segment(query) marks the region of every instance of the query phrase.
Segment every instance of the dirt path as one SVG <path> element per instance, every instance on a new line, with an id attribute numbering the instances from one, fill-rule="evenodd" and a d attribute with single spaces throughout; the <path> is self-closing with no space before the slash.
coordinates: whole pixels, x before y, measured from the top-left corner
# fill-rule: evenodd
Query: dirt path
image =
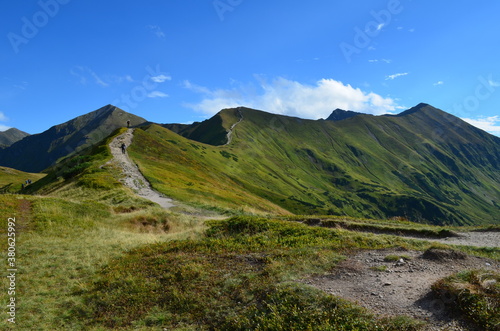
<path id="1" fill-rule="evenodd" d="M 230 144 L 232 140 L 232 136 L 234 128 L 243 120 L 243 116 L 241 112 L 242 111 L 238 109 L 238 113 L 240 118 L 238 122 L 234 123 L 230 128 L 227 133 L 227 143 L 224 145 L 228 145 Z"/>
<path id="2" fill-rule="evenodd" d="M 129 187 L 138 195 L 156 203 L 162 207 L 168 209 L 175 206 L 172 199 L 166 197 L 152 189 L 149 183 L 142 174 L 135 163 L 128 157 L 128 153 L 122 153 L 121 146 L 124 143 L 127 147 L 131 144 L 133 137 L 133 129 L 128 129 L 126 132 L 116 137 L 110 144 L 111 151 L 113 158 L 112 162 L 118 165 L 122 170 L 125 176 L 122 180 L 125 186 Z"/>
<path id="3" fill-rule="evenodd" d="M 405 315 L 429 322 L 429 330 L 475 330 L 469 325 L 455 316 L 451 316 L 445 308 L 445 302 L 433 296 L 431 292 L 431 286 L 435 281 L 457 272 L 469 269 L 486 269 L 500 272 L 500 262 L 476 257 L 464 256 L 451 256 L 440 258 L 425 255 L 420 251 L 390 250 L 383 250 L 365 251 L 350 257 L 339 265 L 330 275 L 310 278 L 302 281 L 305 283 L 329 293 L 357 303 L 380 315 Z M 407 256 L 408 260 L 404 259 L 394 262 L 385 262 L 384 259 L 389 255 Z M 373 269 L 382 267 L 387 269 L 384 271 L 378 271 Z"/>
<path id="4" fill-rule="evenodd" d="M 500 247 L 500 232 L 490 232 L 487 231 L 483 232 L 460 232 L 458 237 L 453 237 L 442 239 L 425 239 L 431 241 L 435 241 L 451 245 L 459 245 L 481 247 Z"/>

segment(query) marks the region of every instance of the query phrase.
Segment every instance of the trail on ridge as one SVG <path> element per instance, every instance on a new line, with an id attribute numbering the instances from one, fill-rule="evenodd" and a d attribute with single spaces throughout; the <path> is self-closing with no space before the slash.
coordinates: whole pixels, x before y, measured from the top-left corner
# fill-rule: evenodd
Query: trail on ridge
<path id="1" fill-rule="evenodd" d="M 243 121 L 243 115 L 240 109 L 238 109 L 238 114 L 240 118 L 238 122 L 234 123 L 230 128 L 227 133 L 227 143 L 224 145 L 229 145 L 232 141 L 232 136 L 234 128 L 241 122 Z"/>
<path id="2" fill-rule="evenodd" d="M 121 146 L 124 143 L 127 147 L 131 144 L 133 137 L 133 129 L 128 129 L 126 132 L 116 137 L 109 145 L 114 159 L 110 162 L 117 164 L 122 170 L 125 177 L 121 180 L 124 184 L 126 186 L 130 188 L 138 195 L 151 201 L 156 203 L 165 209 L 169 209 L 175 206 L 172 199 L 169 198 L 152 189 L 150 184 L 140 171 L 137 166 L 128 156 L 128 152 L 122 153 Z"/>

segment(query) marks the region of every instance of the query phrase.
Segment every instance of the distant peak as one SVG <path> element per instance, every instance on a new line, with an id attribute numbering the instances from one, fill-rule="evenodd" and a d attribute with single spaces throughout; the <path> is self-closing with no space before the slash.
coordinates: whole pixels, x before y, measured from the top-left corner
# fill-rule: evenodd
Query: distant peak
<path id="1" fill-rule="evenodd" d="M 326 120 L 334 121 L 338 121 L 353 117 L 361 114 L 362 113 L 346 110 L 348 111 L 337 108 L 332 113 Z"/>
<path id="2" fill-rule="evenodd" d="M 420 103 L 414 107 L 411 108 L 396 115 L 394 116 L 402 117 L 400 116 L 405 116 L 418 112 L 428 110 L 437 110 L 436 108 L 426 103 Z"/>

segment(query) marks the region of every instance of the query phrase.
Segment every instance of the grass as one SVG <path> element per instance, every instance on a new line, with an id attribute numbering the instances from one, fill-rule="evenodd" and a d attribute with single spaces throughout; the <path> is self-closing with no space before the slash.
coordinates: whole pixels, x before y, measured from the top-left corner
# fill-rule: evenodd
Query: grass
<path id="1" fill-rule="evenodd" d="M 500 274 L 492 271 L 478 270 L 470 270 L 453 275 L 436 282 L 432 287 L 433 291 L 440 297 L 446 298 L 445 302 L 449 305 L 451 309 L 463 315 L 480 327 L 485 330 L 498 330 L 500 327 Z"/>
<path id="2" fill-rule="evenodd" d="M 176 214 L 147 204 L 132 204 L 133 196 L 115 204 L 103 191 L 96 196 L 106 202 L 92 200 L 76 201 L 60 197 L 0 195 L 1 214 L 18 217 L 20 221 L 18 248 L 19 263 L 18 292 L 19 305 L 17 313 L 18 329 L 75 330 L 103 330 L 121 328 L 128 329 L 151 330 L 165 327 L 180 330 L 222 329 L 241 330 L 311 329 L 318 330 L 358 329 L 363 330 L 416 330 L 421 324 L 405 317 L 385 319 L 347 302 L 294 281 L 312 274 L 323 274 L 331 271 L 344 256 L 356 250 L 395 247 L 424 250 L 435 245 L 413 240 L 353 232 L 348 230 L 315 227 L 276 218 L 234 217 L 228 220 L 210 221 L 205 225 L 194 217 Z M 88 198 L 95 189 L 86 192 L 74 182 L 64 189 L 60 188 L 56 194 L 66 195 L 73 190 Z M 8 300 L 6 292 L 0 292 L 0 301 Z M 9 325 L 2 321 L 0 327 L 8 329 Z M 6 279 L 2 279 L 2 287 L 6 287 Z"/>
<path id="3" fill-rule="evenodd" d="M 1 214 L 16 217 L 22 221 L 17 232 L 18 291 L 16 295 L 19 304 L 16 317 L 19 330 L 85 330 L 84 321 L 75 319 L 69 308 L 82 302 L 81 292 L 95 276 L 97 272 L 113 259 L 118 259 L 129 249 L 161 241 L 178 240 L 196 237 L 204 228 L 199 220 L 168 212 L 156 207 L 125 213 L 116 213 L 110 206 L 100 203 L 81 203 L 55 198 L 4 196 L 0 195 Z M 1 302 L 7 302 L 8 296 L 5 291 L 0 291 Z M 3 319 L 0 323 L 0 328 L 8 330 L 10 326 Z M 6 252 L 6 240 L 2 240 L 1 247 Z M 2 288 L 6 288 L 6 279 L 2 278 Z M 141 224 L 146 218 L 151 224 Z M 162 225 L 154 225 L 155 220 Z"/>
<path id="4" fill-rule="evenodd" d="M 388 267 L 385 265 L 379 265 L 381 266 L 376 266 L 370 267 L 370 269 L 376 271 L 383 272 L 387 271 Z"/>
<path id="5" fill-rule="evenodd" d="M 34 182 L 46 176 L 46 174 L 40 174 L 28 173 L 9 168 L 4 167 L 0 167 L 0 194 L 11 193 L 20 193 L 22 190 L 22 185 L 25 181 L 29 179 Z"/>
<path id="6" fill-rule="evenodd" d="M 375 233 L 382 234 L 388 234 L 410 236 L 426 238 L 444 238 L 458 236 L 452 227 L 435 226 L 407 221 L 403 219 L 398 218 L 390 220 L 364 219 L 345 217 L 323 217 L 319 218 L 316 216 L 294 216 L 286 219 L 301 222 L 312 225 L 332 228 L 337 227 L 343 228 L 349 230 Z"/>
<path id="7" fill-rule="evenodd" d="M 333 269 L 345 254 L 357 249 L 403 246 L 423 249 L 427 246 L 400 240 L 391 241 L 371 235 L 350 233 L 340 230 L 313 228 L 285 221 L 259 218 L 235 217 L 228 220 L 209 222 L 205 237 L 195 241 L 180 241 L 150 245 L 130 251 L 120 259 L 111 262 L 88 287 L 83 305 L 74 308 L 92 321 L 88 326 L 104 325 L 108 328 L 154 327 L 172 329 L 287 330 L 337 330 L 341 329 L 382 330 L 417 329 L 419 322 L 405 320 L 407 327 L 401 328 L 402 319 L 389 319 L 383 320 L 359 307 L 294 281 L 307 275 L 325 273 Z"/>

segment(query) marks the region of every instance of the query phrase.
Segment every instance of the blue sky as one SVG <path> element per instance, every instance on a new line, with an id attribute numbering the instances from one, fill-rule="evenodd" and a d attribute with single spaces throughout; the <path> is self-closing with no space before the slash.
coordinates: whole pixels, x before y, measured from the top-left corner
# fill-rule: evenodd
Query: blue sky
<path id="1" fill-rule="evenodd" d="M 223 108 L 241 105 L 276 113 L 314 119 L 327 117 L 332 110 L 339 108 L 375 114 L 398 113 L 423 101 L 460 117 L 496 135 L 500 135 L 500 25 L 498 17 L 500 2 L 492 0 L 441 2 L 425 0 L 343 1 L 323 0 L 307 1 L 281 0 L 147 0 L 143 1 L 115 0 L 27 0 L 23 1 L 3 1 L 0 5 L 0 130 L 15 127 L 33 134 L 111 103 L 154 122 L 167 123 L 188 123 L 208 118 Z"/>

